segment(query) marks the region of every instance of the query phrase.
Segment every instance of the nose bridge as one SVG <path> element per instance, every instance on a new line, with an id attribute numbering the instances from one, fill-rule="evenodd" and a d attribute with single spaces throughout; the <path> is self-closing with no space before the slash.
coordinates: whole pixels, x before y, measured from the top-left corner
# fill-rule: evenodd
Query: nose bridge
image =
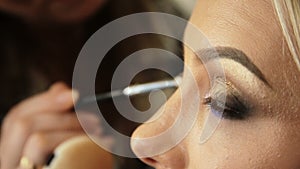
<path id="1" fill-rule="evenodd" d="M 177 109 L 176 108 L 180 106 L 180 99 L 174 99 L 172 98 L 176 98 L 177 95 L 177 91 L 169 100 L 166 104 L 162 106 L 158 112 L 147 122 L 138 127 L 133 134 L 133 138 L 140 138 L 138 139 L 154 137 L 162 133 L 168 129 L 174 122 L 175 121 L 178 114 Z"/>
<path id="2" fill-rule="evenodd" d="M 188 132 L 191 127 L 195 121 L 200 105 L 200 92 L 196 81 L 193 73 L 189 71 L 185 71 L 185 81 L 183 78 L 181 84 L 178 89 L 174 94 L 160 110 L 149 120 L 150 122 L 142 125 L 134 132 L 133 137 L 138 138 L 144 138 L 156 136 L 162 133 L 168 129 L 174 126 L 173 130 L 177 135 L 180 132 Z M 185 127 L 186 124 L 189 127 Z M 174 129 L 178 129 L 178 131 L 174 130 Z"/>
<path id="3" fill-rule="evenodd" d="M 154 118 L 152 122 L 141 125 L 134 133 L 131 141 L 131 145 L 133 150 L 137 156 L 150 165 L 157 167 L 166 168 L 184 168 L 186 161 L 187 154 L 186 156 L 184 149 L 184 142 L 183 140 L 188 133 L 189 127 L 184 126 L 185 122 L 183 122 L 189 118 L 182 117 L 183 111 L 190 111 L 186 108 L 182 109 L 184 103 L 180 91 L 177 91 L 169 100 L 160 112 L 158 117 Z M 188 119 L 189 126 L 191 127 L 193 123 L 190 123 Z"/>

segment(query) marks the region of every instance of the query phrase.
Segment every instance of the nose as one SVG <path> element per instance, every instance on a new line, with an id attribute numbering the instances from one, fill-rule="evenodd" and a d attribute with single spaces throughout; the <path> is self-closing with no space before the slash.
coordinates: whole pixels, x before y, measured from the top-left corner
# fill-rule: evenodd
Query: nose
<path id="1" fill-rule="evenodd" d="M 181 104 L 179 99 L 177 99 L 178 95 L 177 91 L 162 108 L 158 112 L 154 117 L 157 119 L 150 119 L 151 122 L 142 125 L 136 129 L 132 136 L 131 142 L 131 146 L 134 153 L 145 163 L 153 167 L 163 169 L 180 169 L 185 168 L 187 161 L 187 157 L 184 146 L 184 141 L 176 139 L 176 133 L 169 130 L 174 125 L 177 118 L 178 113 L 177 109 Z"/>

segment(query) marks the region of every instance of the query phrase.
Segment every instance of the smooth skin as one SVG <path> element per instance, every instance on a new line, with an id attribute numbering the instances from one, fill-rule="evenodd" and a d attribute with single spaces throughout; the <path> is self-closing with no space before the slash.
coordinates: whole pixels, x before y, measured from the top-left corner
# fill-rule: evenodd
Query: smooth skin
<path id="1" fill-rule="evenodd" d="M 230 59 L 221 59 L 227 81 L 233 85 L 240 93 L 242 99 L 250 105 L 249 114 L 243 120 L 223 118 L 217 129 L 209 140 L 203 144 L 199 143 L 203 121 L 211 109 L 208 105 L 202 104 L 199 110 L 197 121 L 185 139 L 168 152 L 152 157 L 140 159 L 144 162 L 158 169 L 261 169 L 295 169 L 300 168 L 300 143 L 300 104 L 299 100 L 300 94 L 300 74 L 290 54 L 284 38 L 271 0 L 198 0 L 190 21 L 204 33 L 214 47 L 230 47 L 243 51 L 249 58 L 262 72 L 269 84 L 268 86 L 242 65 Z M 178 90 L 166 104 L 164 113 L 154 122 L 141 125 L 133 134 L 133 138 L 148 138 L 159 134 L 167 129 L 173 124 L 180 109 L 181 94 Z M 185 72 L 189 68 L 197 81 L 202 99 L 210 90 L 209 78 L 203 64 L 192 51 L 185 47 L 185 59 L 186 67 Z M 134 152 L 138 155 L 144 150 L 151 149 L 151 145 L 143 144 L 136 141 L 131 143 Z M 188 88 L 190 80 L 184 74 L 182 88 Z M 188 92 L 191 96 L 184 98 L 192 99 L 193 92 Z"/>

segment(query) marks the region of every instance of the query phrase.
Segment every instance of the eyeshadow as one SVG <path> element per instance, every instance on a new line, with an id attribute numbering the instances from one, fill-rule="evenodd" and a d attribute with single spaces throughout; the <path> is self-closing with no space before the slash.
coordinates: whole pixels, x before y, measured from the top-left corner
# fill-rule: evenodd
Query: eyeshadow
<path id="1" fill-rule="evenodd" d="M 216 78 L 213 85 L 210 90 L 209 93 L 205 96 L 203 100 L 203 104 L 209 105 L 211 109 L 212 113 L 213 113 L 218 116 L 222 116 L 222 118 L 229 119 L 239 119 L 241 120 L 247 117 L 249 112 L 246 104 L 241 101 L 242 96 L 239 91 L 235 88 L 233 84 L 227 81 L 226 81 L 222 78 Z"/>

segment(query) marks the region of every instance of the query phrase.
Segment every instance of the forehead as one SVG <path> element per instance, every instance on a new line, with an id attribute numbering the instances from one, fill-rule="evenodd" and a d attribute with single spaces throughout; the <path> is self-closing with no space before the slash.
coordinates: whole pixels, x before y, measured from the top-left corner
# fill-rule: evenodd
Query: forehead
<path id="1" fill-rule="evenodd" d="M 287 57 L 288 53 L 288 49 L 285 44 L 284 39 L 275 11 L 271 0 L 202 0 L 198 0 L 190 21 L 199 28 L 211 43 L 214 46 L 226 46 L 238 49 L 244 52 L 250 59 L 262 72 L 270 83 L 272 85 L 277 85 L 277 81 L 282 81 L 280 76 L 274 76 L 282 73 L 291 62 L 291 57 Z M 278 65 L 277 69 L 269 65 Z"/>
<path id="2" fill-rule="evenodd" d="M 244 52 L 249 58 L 261 71 L 278 96 L 285 97 L 286 93 L 290 92 L 299 96 L 300 92 L 300 87 L 291 84 L 300 84 L 299 72 L 291 56 L 281 29 L 280 24 L 273 5 L 272 0 L 198 0 L 190 20 L 192 24 L 196 25 L 203 33 L 211 43 L 214 46 L 225 46 L 238 49 Z M 191 54 L 189 50 L 185 50 L 186 61 L 189 66 L 192 61 L 188 58 Z M 229 66 L 225 64 L 224 67 Z"/>
<path id="3" fill-rule="evenodd" d="M 263 42 L 264 48 L 268 48 L 272 46 L 282 44 L 277 40 L 282 37 L 281 29 L 280 29 L 271 0 L 209 0 L 198 0 L 196 7 L 191 18 L 191 22 L 198 26 L 208 37 L 210 41 L 216 45 L 222 45 L 222 40 L 228 44 L 232 44 L 236 45 L 242 41 L 241 45 L 249 44 L 254 45 L 258 42 L 261 46 Z"/>

